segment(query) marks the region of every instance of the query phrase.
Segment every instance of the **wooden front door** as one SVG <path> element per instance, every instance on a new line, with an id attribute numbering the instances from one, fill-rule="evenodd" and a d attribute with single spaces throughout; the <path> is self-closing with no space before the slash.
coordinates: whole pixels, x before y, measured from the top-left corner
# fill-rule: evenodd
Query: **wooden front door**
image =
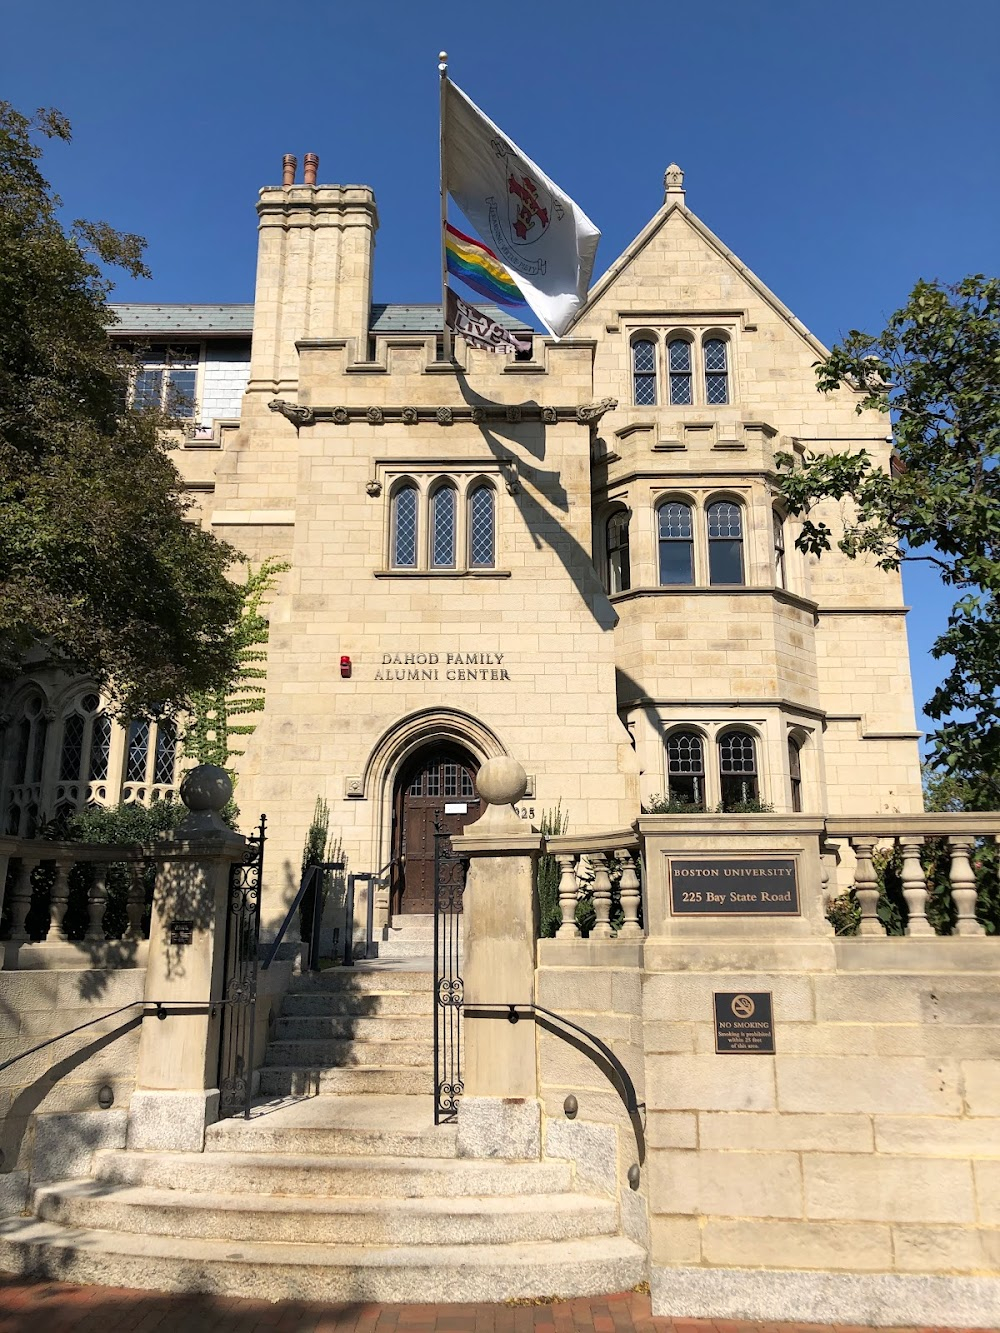
<path id="1" fill-rule="evenodd" d="M 432 913 L 434 909 L 434 841 L 435 825 L 452 836 L 480 817 L 482 809 L 475 787 L 477 765 L 466 752 L 451 746 L 441 746 L 422 751 L 397 781 L 394 805 L 394 875 L 391 901 L 393 913 Z"/>

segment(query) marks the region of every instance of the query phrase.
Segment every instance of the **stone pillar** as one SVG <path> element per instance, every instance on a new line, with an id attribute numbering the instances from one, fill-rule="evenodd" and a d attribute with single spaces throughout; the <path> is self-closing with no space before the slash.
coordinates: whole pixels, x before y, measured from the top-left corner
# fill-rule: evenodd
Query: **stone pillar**
<path id="1" fill-rule="evenodd" d="M 523 797 L 528 782 L 523 767 L 511 758 L 487 760 L 478 773 L 477 788 L 488 809 L 453 845 L 471 858 L 463 902 L 464 928 L 464 1094 L 459 1105 L 459 1153 L 466 1156 L 531 1158 L 540 1156 L 540 1115 L 537 1091 L 535 1025 L 531 1012 L 520 1013 L 516 1024 L 509 1021 L 508 1004 L 533 1004 L 537 929 L 536 867 L 543 840 L 538 833 L 525 833 L 512 804 Z"/>
<path id="2" fill-rule="evenodd" d="M 218 1118 L 218 1045 L 221 1025 L 225 944 L 231 867 L 242 860 L 245 839 L 228 828 L 218 815 L 232 794 L 232 785 L 224 769 L 204 764 L 188 773 L 181 786 L 181 796 L 190 813 L 171 837 L 157 847 L 158 868 L 151 921 L 145 991 L 146 1008 L 140 1041 L 136 1085 L 129 1107 L 128 1147 L 139 1149 L 203 1150 L 206 1125 Z M 160 1002 L 167 1017 L 159 1018 L 152 1007 Z"/>

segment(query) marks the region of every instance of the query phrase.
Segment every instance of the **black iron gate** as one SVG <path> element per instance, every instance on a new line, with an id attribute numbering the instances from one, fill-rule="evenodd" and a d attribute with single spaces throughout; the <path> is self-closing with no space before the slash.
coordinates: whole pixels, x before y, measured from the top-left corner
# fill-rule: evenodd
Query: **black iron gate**
<path id="1" fill-rule="evenodd" d="M 449 834 L 442 831 L 436 821 L 434 840 L 434 1057 L 435 1123 L 454 1120 L 464 1087 L 462 1072 L 462 1008 L 464 1001 L 464 986 L 462 976 L 462 901 L 469 861 L 454 850 Z"/>
<path id="2" fill-rule="evenodd" d="M 242 1114 L 249 1117 L 253 1088 L 253 1049 L 256 1008 L 260 918 L 260 889 L 266 831 L 266 818 L 262 813 L 257 831 L 248 837 L 243 860 L 232 867 L 226 924 L 225 961 L 219 1061 L 220 1119 Z"/>

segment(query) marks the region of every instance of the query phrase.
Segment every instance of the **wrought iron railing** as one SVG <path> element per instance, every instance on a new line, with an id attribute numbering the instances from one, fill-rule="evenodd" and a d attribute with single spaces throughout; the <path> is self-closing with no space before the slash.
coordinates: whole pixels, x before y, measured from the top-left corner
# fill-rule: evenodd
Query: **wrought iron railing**
<path id="1" fill-rule="evenodd" d="M 257 831 L 247 839 L 242 861 L 232 866 L 226 924 L 223 995 L 228 1004 L 223 1013 L 219 1052 L 220 1116 L 225 1117 L 241 1113 L 248 1119 L 253 1093 L 253 1063 L 255 1032 L 260 920 L 260 894 L 266 831 L 266 818 L 262 813 Z"/>

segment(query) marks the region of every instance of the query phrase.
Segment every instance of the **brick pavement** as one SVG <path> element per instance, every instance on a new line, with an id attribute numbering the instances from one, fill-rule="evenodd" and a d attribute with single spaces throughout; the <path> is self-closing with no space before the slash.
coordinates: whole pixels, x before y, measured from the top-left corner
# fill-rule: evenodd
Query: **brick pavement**
<path id="1" fill-rule="evenodd" d="M 803 1324 L 761 1324 L 745 1322 L 653 1319 L 648 1295 L 635 1292 L 533 1306 L 481 1304 L 430 1305 L 324 1304 L 308 1302 L 270 1303 L 211 1295 L 165 1294 L 124 1289 L 0 1278 L 0 1333 L 174 1333 L 351 1333 L 589 1333 L 865 1333 L 852 1327 Z M 946 1333 L 940 1329 L 898 1329 L 892 1333 Z"/>

